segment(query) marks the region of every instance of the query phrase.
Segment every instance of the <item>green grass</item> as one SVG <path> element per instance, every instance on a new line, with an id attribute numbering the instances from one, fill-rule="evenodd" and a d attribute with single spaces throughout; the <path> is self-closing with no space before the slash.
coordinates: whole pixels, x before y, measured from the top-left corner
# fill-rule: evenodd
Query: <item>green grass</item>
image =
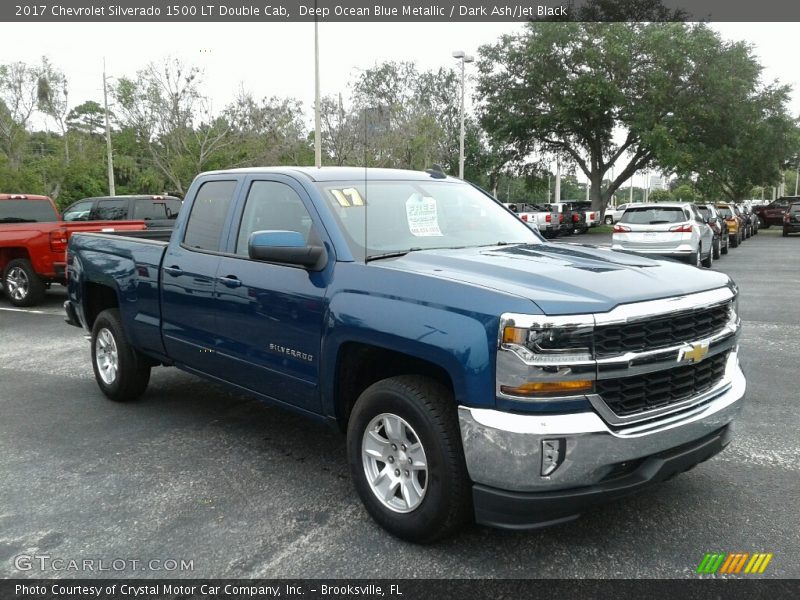
<path id="1" fill-rule="evenodd" d="M 613 226 L 607 225 L 601 224 L 603 225 L 598 225 L 594 227 L 589 228 L 587 234 L 611 234 L 613 231 Z"/>

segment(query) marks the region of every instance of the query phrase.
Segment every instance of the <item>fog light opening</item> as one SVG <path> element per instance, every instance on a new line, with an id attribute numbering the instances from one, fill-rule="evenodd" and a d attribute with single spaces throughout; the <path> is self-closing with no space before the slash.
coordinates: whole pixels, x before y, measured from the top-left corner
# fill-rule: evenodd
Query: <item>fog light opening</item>
<path id="1" fill-rule="evenodd" d="M 560 438 L 554 439 L 543 439 L 541 443 L 542 444 L 541 453 L 541 476 L 545 477 L 550 475 L 558 469 L 563 462 L 565 453 L 565 439 Z"/>

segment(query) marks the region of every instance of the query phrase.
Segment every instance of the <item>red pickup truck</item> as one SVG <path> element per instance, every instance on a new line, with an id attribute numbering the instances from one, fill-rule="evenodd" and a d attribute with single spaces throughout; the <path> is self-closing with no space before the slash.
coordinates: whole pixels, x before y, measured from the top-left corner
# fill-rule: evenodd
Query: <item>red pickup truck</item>
<path id="1" fill-rule="evenodd" d="M 14 306 L 31 306 L 40 302 L 51 283 L 65 283 L 66 248 L 70 236 L 75 232 L 128 231 L 145 229 L 145 221 L 101 221 L 70 223 L 64 222 L 51 199 L 47 196 L 16 194 L 0 194 L 0 270 L 4 292 Z"/>

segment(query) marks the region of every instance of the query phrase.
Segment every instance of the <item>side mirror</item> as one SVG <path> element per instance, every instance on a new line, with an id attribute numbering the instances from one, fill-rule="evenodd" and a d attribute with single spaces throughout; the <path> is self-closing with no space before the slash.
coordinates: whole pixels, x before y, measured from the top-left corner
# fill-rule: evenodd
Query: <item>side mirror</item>
<path id="1" fill-rule="evenodd" d="M 301 266 L 313 271 L 321 270 L 326 263 L 327 255 L 324 246 L 308 245 L 301 233 L 294 231 L 272 230 L 268 231 L 256 231 L 251 234 L 248 241 L 248 252 L 250 259 Z"/>

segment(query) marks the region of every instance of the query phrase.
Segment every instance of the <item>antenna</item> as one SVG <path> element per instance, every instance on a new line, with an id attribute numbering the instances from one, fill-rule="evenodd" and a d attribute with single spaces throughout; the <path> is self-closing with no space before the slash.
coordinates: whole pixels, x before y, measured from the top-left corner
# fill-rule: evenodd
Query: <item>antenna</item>
<path id="1" fill-rule="evenodd" d="M 368 152 L 367 148 L 368 134 L 368 125 L 367 120 L 368 110 L 365 106 L 364 113 L 365 116 L 364 121 L 364 201 L 364 260 L 366 265 L 368 254 L 367 226 L 368 208 L 369 203 L 367 190 L 368 180 Z"/>

